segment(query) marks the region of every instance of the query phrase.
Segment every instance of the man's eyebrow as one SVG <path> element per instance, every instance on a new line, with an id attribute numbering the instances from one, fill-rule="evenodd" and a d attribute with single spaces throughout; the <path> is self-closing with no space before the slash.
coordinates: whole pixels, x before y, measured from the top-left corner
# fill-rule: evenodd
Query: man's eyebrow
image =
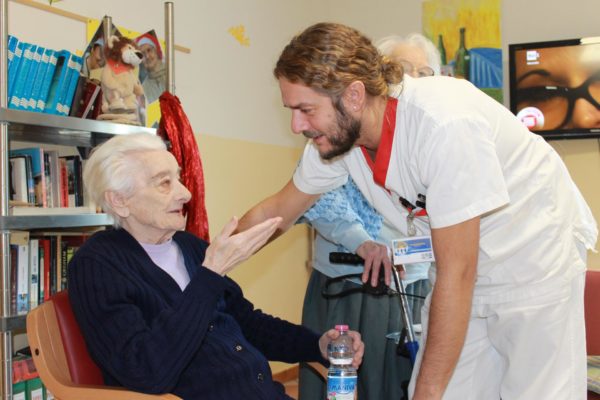
<path id="1" fill-rule="evenodd" d="M 519 83 L 528 77 L 532 75 L 538 75 L 542 76 L 547 77 L 551 76 L 550 72 L 546 70 L 542 69 L 538 69 L 530 71 L 518 78 L 517 83 Z"/>
<path id="2" fill-rule="evenodd" d="M 292 105 L 284 104 L 285 109 L 286 108 L 293 109 L 297 109 L 310 107 L 314 105 L 307 103 L 300 103 L 296 105 Z"/>

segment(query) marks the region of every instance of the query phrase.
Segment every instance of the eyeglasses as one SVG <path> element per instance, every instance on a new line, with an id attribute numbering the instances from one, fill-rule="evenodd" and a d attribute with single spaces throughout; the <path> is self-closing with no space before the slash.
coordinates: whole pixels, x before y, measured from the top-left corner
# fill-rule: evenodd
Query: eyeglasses
<path id="1" fill-rule="evenodd" d="M 517 90 L 516 95 L 520 99 L 519 104 L 535 107 L 539 109 L 544 116 L 545 120 L 543 129 L 558 129 L 562 128 L 570 122 L 573 116 L 576 100 L 580 99 L 584 99 L 600 110 L 600 71 L 598 71 L 579 86 L 575 88 L 556 86 L 537 86 L 519 89 Z"/>
<path id="2" fill-rule="evenodd" d="M 417 78 L 421 77 L 434 76 L 434 71 L 431 67 L 427 66 L 416 68 L 411 62 L 404 60 L 398 60 L 397 62 L 402 66 L 404 73 Z"/>

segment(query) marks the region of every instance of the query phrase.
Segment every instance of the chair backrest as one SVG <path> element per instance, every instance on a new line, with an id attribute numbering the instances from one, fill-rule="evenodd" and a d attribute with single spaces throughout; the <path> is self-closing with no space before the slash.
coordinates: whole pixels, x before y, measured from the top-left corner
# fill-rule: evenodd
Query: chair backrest
<path id="1" fill-rule="evenodd" d="M 102 400 L 106 399 L 117 400 L 146 400 L 153 399 L 174 400 L 179 398 L 171 394 L 157 395 L 144 394 L 104 385 L 101 372 L 97 366 L 90 357 L 70 305 L 67 292 L 65 291 L 57 294 L 31 311 L 27 316 L 27 335 L 36 368 L 42 380 L 49 390 L 58 400 Z"/>
<path id="2" fill-rule="evenodd" d="M 587 348 L 587 355 L 600 355 L 600 270 L 588 270 L 586 274 L 586 280 L 584 298 L 586 334 Z"/>
<path id="3" fill-rule="evenodd" d="M 65 354 L 72 382 L 77 384 L 104 385 L 104 381 L 101 371 L 91 358 L 87 350 L 84 339 L 76 320 L 70 304 L 67 291 L 61 291 L 52 297 L 51 302 L 53 304 L 61 336 Z"/>

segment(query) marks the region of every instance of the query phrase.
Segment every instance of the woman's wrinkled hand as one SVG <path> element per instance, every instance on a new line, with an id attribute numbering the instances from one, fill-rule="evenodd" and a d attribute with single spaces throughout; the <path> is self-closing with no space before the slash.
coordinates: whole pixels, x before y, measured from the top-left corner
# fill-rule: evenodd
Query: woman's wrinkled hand
<path id="1" fill-rule="evenodd" d="M 353 357 L 352 366 L 357 369 L 361 365 L 364 354 L 364 344 L 362 340 L 359 332 L 350 330 L 347 333 L 352 339 L 354 355 Z M 322 335 L 319 341 L 319 348 L 321 353 L 324 358 L 328 360 L 327 347 L 329 343 L 333 340 L 338 338 L 341 334 L 335 329 L 330 329 Z"/>
<path id="2" fill-rule="evenodd" d="M 207 248 L 203 266 L 223 276 L 240 263 L 244 261 L 261 248 L 274 233 L 282 221 L 282 217 L 276 217 L 268 219 L 240 233 L 233 234 L 238 226 L 238 218 L 234 216 L 223 229 L 212 241 L 208 248 Z"/>

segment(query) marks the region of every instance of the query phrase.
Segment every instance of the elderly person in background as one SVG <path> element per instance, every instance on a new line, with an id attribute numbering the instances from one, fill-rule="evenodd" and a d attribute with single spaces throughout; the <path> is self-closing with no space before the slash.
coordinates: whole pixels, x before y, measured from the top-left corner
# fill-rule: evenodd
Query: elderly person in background
<path id="1" fill-rule="evenodd" d="M 339 188 L 326 193 L 306 212 L 300 220 L 312 226 L 316 231 L 314 247 L 313 268 L 304 301 L 302 324 L 318 332 L 338 321 L 342 321 L 360 332 L 367 349 L 358 378 L 358 399 L 402 399 L 413 369 L 409 360 L 396 354 L 395 343 L 385 337 L 397 339 L 403 326 L 399 302 L 396 296 L 369 294 L 355 291 L 361 283 L 354 280 L 328 281 L 343 275 L 363 273 L 364 268 L 355 265 L 333 264 L 329 261 L 329 252 L 349 252 L 358 254 L 370 262 L 376 263 L 387 257 L 390 240 L 408 236 L 406 232 L 399 232 L 375 210 L 363 196 L 350 176 L 347 183 Z M 436 47 L 425 36 L 415 33 L 405 37 L 389 36 L 380 40 L 377 45 L 380 52 L 402 65 L 406 73 L 415 77 L 423 77 L 440 73 L 440 56 Z M 421 297 L 426 296 L 431 289 L 427 276 L 430 263 L 405 264 L 404 282 L 407 293 Z M 324 383 L 310 366 L 301 365 L 299 385 L 300 400 L 324 400 Z M 419 324 L 421 320 L 420 311 L 424 300 L 409 296 L 408 300 L 414 323 Z M 326 298 L 321 294 L 325 286 L 330 293 L 353 292 L 340 298 Z"/>
<path id="2" fill-rule="evenodd" d="M 441 65 L 441 59 L 439 51 L 433 43 L 426 37 L 418 33 L 412 33 L 404 37 L 395 35 L 389 36 L 379 39 L 375 44 L 380 53 L 387 56 L 392 60 L 402 65 L 404 73 L 416 78 L 436 75 L 440 75 Z"/>
<path id="3" fill-rule="evenodd" d="M 225 275 L 260 247 L 279 225 L 280 218 L 271 218 L 240 234 L 232 234 L 238 224 L 234 217 L 210 244 L 182 230 L 185 226 L 185 217 L 182 213 L 183 205 L 190 200 L 190 192 L 179 182 L 179 165 L 159 137 L 145 134 L 134 134 L 114 137 L 94 150 L 84 169 L 84 180 L 91 198 L 115 219 L 115 228 L 96 233 L 77 251 L 69 265 L 68 273 L 70 301 L 91 355 L 102 371 L 106 383 L 148 393 L 172 393 L 186 399 L 230 399 L 259 400 L 290 399 L 284 392 L 282 385 L 272 380 L 268 359 L 287 362 L 318 361 L 325 363 L 327 343 L 339 334 L 333 329 L 321 336 L 306 328 L 276 318 L 257 310 L 244 298 L 241 288 Z M 359 334 L 352 332 L 356 353 L 353 364 L 359 366 L 364 349 Z"/>

